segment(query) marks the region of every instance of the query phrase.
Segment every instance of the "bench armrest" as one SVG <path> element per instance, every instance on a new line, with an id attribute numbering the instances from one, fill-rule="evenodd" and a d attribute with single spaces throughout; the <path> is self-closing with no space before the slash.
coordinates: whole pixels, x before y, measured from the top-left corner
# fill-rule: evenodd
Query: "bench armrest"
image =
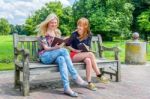
<path id="1" fill-rule="evenodd" d="M 29 56 L 29 50 L 28 49 L 24 49 L 14 48 L 15 55 L 20 55 L 18 54 L 25 56 L 23 57 Z"/>
<path id="2" fill-rule="evenodd" d="M 102 46 L 101 49 L 102 53 L 104 51 L 110 51 L 114 52 L 115 56 L 115 60 L 119 60 L 119 52 L 121 51 L 117 46 L 113 47 L 108 47 Z"/>
<path id="3" fill-rule="evenodd" d="M 14 48 L 15 64 L 21 63 L 23 63 L 18 66 L 20 67 L 24 67 L 24 66 L 29 64 L 29 50 L 28 49 L 24 49 Z M 20 57 L 19 56 L 21 56 L 21 60 Z"/>
<path id="4" fill-rule="evenodd" d="M 113 47 L 108 47 L 102 46 L 102 50 L 105 51 L 113 51 L 117 53 L 119 53 L 121 51 L 117 46 Z"/>

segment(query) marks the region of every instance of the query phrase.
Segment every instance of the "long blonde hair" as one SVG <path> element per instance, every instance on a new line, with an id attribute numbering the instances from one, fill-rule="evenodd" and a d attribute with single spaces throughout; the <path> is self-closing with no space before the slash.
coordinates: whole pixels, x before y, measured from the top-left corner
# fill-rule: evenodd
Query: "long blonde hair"
<path id="1" fill-rule="evenodd" d="M 86 38 L 86 37 L 90 35 L 90 30 L 89 23 L 88 19 L 83 17 L 84 18 L 81 18 L 77 21 L 77 25 L 82 25 L 84 29 L 84 30 L 82 34 L 82 35 L 79 36 L 79 39 L 82 40 Z"/>
<path id="2" fill-rule="evenodd" d="M 52 13 L 50 14 L 49 14 L 45 20 L 38 25 L 37 26 L 36 31 L 38 32 L 38 36 L 42 35 L 46 35 L 47 30 L 48 26 L 48 24 L 51 20 L 56 19 L 58 24 L 57 23 L 57 27 L 59 26 L 59 19 L 56 14 Z M 60 30 L 57 28 L 56 30 L 55 29 L 56 36 L 60 36 L 61 34 Z"/>

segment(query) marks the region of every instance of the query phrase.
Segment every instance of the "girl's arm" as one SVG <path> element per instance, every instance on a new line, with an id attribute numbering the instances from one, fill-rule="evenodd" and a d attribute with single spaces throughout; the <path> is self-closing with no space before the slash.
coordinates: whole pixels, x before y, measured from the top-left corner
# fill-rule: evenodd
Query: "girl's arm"
<path id="1" fill-rule="evenodd" d="M 81 52 L 81 50 L 73 49 L 75 48 L 71 47 L 71 45 L 73 42 L 71 41 L 73 41 L 75 37 L 74 33 L 72 33 L 72 34 L 69 38 L 68 43 L 67 41 L 66 46 L 70 51 L 77 52 Z"/>
<path id="2" fill-rule="evenodd" d="M 41 43 L 44 49 L 45 50 L 49 51 L 47 50 L 51 51 L 49 50 L 55 50 L 60 48 L 63 47 L 64 44 L 63 43 L 59 45 L 56 44 L 54 47 L 50 47 L 49 48 L 48 43 L 45 39 L 44 41 L 42 40 L 41 39 Z M 59 39 L 61 37 L 61 33 L 59 29 L 56 31 L 57 35 L 56 35 Z"/>
<path id="3" fill-rule="evenodd" d="M 58 45 L 57 44 L 53 47 L 48 46 L 48 43 L 45 38 L 44 40 L 39 39 L 39 41 L 44 50 L 48 51 L 49 50 L 54 50 L 60 48 L 62 47 Z"/>
<path id="4" fill-rule="evenodd" d="M 61 48 L 61 46 L 57 45 L 53 46 L 55 47 L 50 47 L 44 44 L 43 45 L 44 50 L 49 51 L 47 50 L 51 51 L 49 50 L 55 50 Z"/>
<path id="5" fill-rule="evenodd" d="M 79 50 L 75 49 L 70 46 L 66 46 L 70 51 L 77 52 L 81 52 L 81 50 Z"/>

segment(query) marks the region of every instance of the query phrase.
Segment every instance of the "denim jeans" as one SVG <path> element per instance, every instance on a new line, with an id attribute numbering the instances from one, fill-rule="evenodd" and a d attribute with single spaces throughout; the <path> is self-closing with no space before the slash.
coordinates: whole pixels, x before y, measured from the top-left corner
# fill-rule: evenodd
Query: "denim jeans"
<path id="1" fill-rule="evenodd" d="M 69 86 L 70 88 L 69 83 L 68 72 L 69 72 L 74 80 L 76 79 L 78 74 L 76 70 L 73 65 L 72 60 L 71 62 L 70 56 L 68 52 L 65 48 L 61 48 L 59 49 L 54 50 L 50 51 L 47 51 L 45 52 L 41 55 L 40 56 L 41 62 L 45 64 L 57 63 L 58 64 L 61 77 L 62 82 L 63 80 L 64 90 L 66 90 Z"/>

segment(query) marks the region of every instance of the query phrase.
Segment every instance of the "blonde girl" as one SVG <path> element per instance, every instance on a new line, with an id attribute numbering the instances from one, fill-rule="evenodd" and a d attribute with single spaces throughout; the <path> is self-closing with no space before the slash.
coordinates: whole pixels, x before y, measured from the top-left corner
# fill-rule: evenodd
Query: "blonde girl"
<path id="1" fill-rule="evenodd" d="M 78 95 L 78 93 L 74 92 L 70 87 L 68 76 L 68 72 L 70 73 L 73 79 L 77 84 L 82 85 L 86 85 L 87 83 L 83 80 L 82 79 L 77 72 L 73 65 L 68 52 L 65 48 L 62 48 L 62 45 L 58 45 L 56 44 L 53 48 L 51 45 L 52 42 L 54 37 L 60 37 L 61 35 L 61 33 L 59 29 L 58 28 L 59 24 L 59 20 L 55 13 L 48 15 L 46 19 L 37 26 L 38 33 L 39 39 L 38 37 L 39 43 L 39 55 L 40 61 L 44 64 L 49 64 L 54 63 L 58 64 L 59 69 L 61 77 L 61 79 L 63 82 L 64 89 L 64 93 L 68 95 L 73 97 L 77 97 Z"/>

